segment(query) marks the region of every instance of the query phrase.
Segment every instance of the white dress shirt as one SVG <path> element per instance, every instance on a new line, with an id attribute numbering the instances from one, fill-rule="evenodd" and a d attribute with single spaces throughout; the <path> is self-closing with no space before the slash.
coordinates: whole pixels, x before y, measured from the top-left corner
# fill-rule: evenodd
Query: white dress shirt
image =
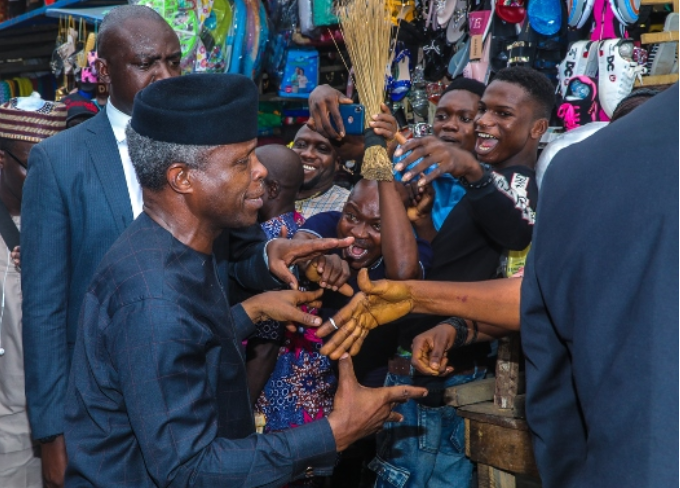
<path id="1" fill-rule="evenodd" d="M 132 117 L 125 114 L 112 105 L 110 99 L 106 106 L 106 114 L 111 125 L 117 143 L 120 156 L 122 163 L 132 209 L 134 219 L 143 211 L 143 201 L 142 190 L 133 165 L 129 157 L 128 148 L 125 131 L 128 123 Z"/>

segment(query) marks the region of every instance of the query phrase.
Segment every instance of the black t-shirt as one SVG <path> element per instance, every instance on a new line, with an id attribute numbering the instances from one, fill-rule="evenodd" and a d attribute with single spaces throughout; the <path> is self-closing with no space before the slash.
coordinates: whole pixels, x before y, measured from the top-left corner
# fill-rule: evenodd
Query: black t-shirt
<path id="1" fill-rule="evenodd" d="M 492 172 L 492 183 L 480 189 L 470 188 L 449 214 L 432 243 L 433 261 L 425 280 L 432 281 L 449 281 L 466 282 L 487 280 L 497 277 L 500 260 L 505 250 L 523 250 L 530 244 L 533 230 L 538 192 L 534 170 L 524 166 L 515 166 Z M 413 314 L 400 321 L 400 347 L 409 350 L 414 337 L 447 317 Z"/>

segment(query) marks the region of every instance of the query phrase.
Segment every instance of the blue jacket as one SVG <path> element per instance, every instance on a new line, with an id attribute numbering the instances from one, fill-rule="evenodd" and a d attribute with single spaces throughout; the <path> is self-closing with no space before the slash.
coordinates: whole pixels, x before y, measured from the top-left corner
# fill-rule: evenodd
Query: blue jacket
<path id="1" fill-rule="evenodd" d="M 533 437 L 535 455 L 544 487 L 678 487 L 678 160 L 678 84 L 583 141 L 557 153 L 543 180 L 533 241 L 522 288 L 521 309 L 522 344 L 526 359 L 526 415 Z"/>
<path id="2" fill-rule="evenodd" d="M 100 261 L 111 246 L 133 219 L 132 210 L 116 140 L 104 110 L 90 120 L 50 138 L 35 146 L 30 153 L 28 175 L 23 189 L 21 246 L 22 252 L 23 335 L 25 356 L 26 394 L 33 437 L 37 439 L 63 433 L 63 422 L 65 394 L 80 308 L 87 288 Z M 257 225 L 230 239 L 226 236 L 220 241 L 227 247 L 231 261 L 240 261 L 239 280 L 252 289 L 269 289 L 281 285 L 269 275 L 262 256 L 265 237 Z"/>
<path id="3" fill-rule="evenodd" d="M 326 419 L 276 434 L 260 435 L 254 433 L 254 421 L 247 387 L 242 342 L 255 328 L 240 304 L 230 309 L 214 257 L 197 252 L 181 243 L 144 213 L 119 238 L 102 261 L 84 301 L 67 395 L 65 436 L 68 453 L 67 485 L 75 487 L 94 486 L 129 486 L 134 488 L 177 486 L 209 487 L 218 486 L 240 487 L 279 486 L 307 474 L 329 474 L 337 457 L 333 434 Z"/>

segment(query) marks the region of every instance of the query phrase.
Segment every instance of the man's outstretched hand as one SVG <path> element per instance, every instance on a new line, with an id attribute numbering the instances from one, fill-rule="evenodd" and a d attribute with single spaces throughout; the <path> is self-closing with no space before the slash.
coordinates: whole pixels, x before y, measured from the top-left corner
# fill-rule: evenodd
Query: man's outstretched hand
<path id="1" fill-rule="evenodd" d="M 293 289 L 298 289 L 298 281 L 294 274 L 289 270 L 289 267 L 300 262 L 306 262 L 318 256 L 324 255 L 329 251 L 334 249 L 347 247 L 352 244 L 354 239 L 350 237 L 343 239 L 289 239 L 283 238 L 273 239 L 267 246 L 267 252 L 270 272 L 277 278 L 288 285 Z"/>
<path id="2" fill-rule="evenodd" d="M 241 304 L 251 321 L 258 322 L 265 320 L 274 320 L 282 322 L 290 322 L 299 323 L 309 327 L 319 327 L 321 319 L 300 309 L 300 305 L 306 305 L 311 308 L 317 308 L 321 306 L 320 298 L 324 290 L 311 291 L 283 290 L 262 293 L 245 300 Z M 297 330 L 293 326 L 292 331 Z"/>
<path id="3" fill-rule="evenodd" d="M 391 411 L 397 404 L 405 402 L 412 398 L 424 397 L 428 391 L 424 388 L 404 385 L 379 388 L 365 388 L 358 383 L 355 375 L 351 358 L 347 355 L 343 355 L 339 361 L 338 367 L 339 371 L 338 386 L 334 401 L 333 410 L 328 418 L 336 443 L 336 448 L 339 452 L 344 450 L 355 441 L 379 431 L 385 422 L 398 422 L 403 419 L 401 414 Z"/>
<path id="4" fill-rule="evenodd" d="M 321 326 L 317 332 L 317 337 L 324 337 L 335 331 L 335 333 L 321 349 L 321 353 L 327 355 L 332 359 L 338 359 L 346 352 L 356 355 L 369 331 L 376 327 L 393 321 L 411 312 L 414 305 L 409 286 L 404 282 L 385 280 L 370 282 L 367 269 L 362 269 L 359 274 L 358 281 L 361 292 L 355 295 L 350 302 L 333 317 L 337 330 L 329 320 Z"/>

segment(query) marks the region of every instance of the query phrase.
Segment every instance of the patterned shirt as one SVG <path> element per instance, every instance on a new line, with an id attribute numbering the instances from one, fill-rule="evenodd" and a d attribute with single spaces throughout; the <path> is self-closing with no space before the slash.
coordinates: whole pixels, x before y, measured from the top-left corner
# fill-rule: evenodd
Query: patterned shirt
<path id="1" fill-rule="evenodd" d="M 322 212 L 333 211 L 342 211 L 349 195 L 350 191 L 334 184 L 331 188 L 322 194 L 311 198 L 299 200 L 295 202 L 296 210 L 302 214 L 305 219 Z"/>
<path id="2" fill-rule="evenodd" d="M 275 217 L 260 224 L 268 239 L 272 239 L 281 237 L 282 227 L 287 228 L 287 236 L 290 240 L 304 223 L 305 219 L 299 212 L 293 211 Z M 284 326 L 280 322 L 273 320 L 265 320 L 256 324 L 256 331 L 253 336 L 259 338 L 279 341 L 283 338 Z"/>

